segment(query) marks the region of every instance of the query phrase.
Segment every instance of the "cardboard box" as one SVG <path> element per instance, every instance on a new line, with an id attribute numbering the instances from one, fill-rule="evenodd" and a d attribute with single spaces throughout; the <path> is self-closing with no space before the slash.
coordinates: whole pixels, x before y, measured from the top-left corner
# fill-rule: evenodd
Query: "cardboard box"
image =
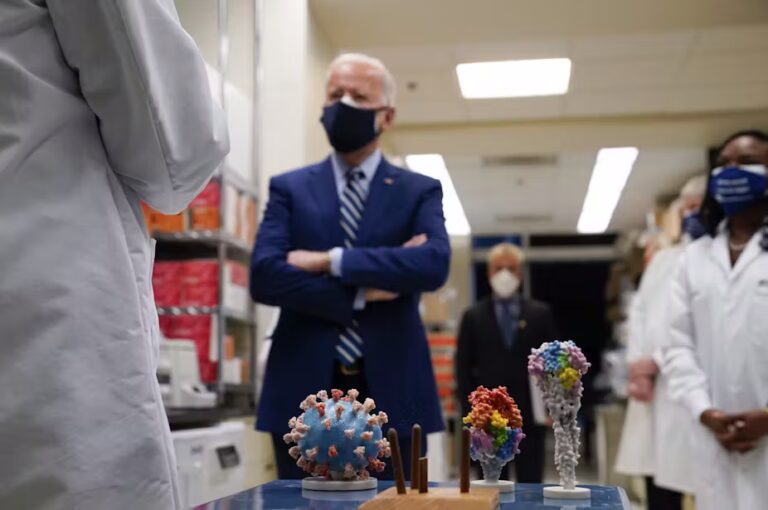
<path id="1" fill-rule="evenodd" d="M 156 305 L 160 307 L 168 307 L 181 306 L 182 282 L 181 275 L 182 263 L 175 261 L 159 261 L 155 263 L 153 271 L 152 282 Z"/>
<path id="2" fill-rule="evenodd" d="M 214 259 L 201 259 L 182 262 L 181 277 L 181 302 L 182 306 L 193 306 L 198 307 L 217 306 L 219 303 L 218 288 L 219 276 L 219 267 L 218 262 Z"/>
<path id="3" fill-rule="evenodd" d="M 217 230 L 221 227 L 220 218 L 221 190 L 219 181 L 211 181 L 198 196 L 193 199 L 189 206 L 190 218 L 190 226 L 192 230 Z"/>
<path id="4" fill-rule="evenodd" d="M 224 339 L 224 359 L 230 360 L 235 358 L 235 343 L 233 335 L 227 335 Z"/>

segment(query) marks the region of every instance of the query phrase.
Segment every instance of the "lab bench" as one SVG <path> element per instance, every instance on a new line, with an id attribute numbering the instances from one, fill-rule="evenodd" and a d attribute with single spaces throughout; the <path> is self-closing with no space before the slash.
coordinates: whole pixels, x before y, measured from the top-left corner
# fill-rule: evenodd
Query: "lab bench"
<path id="1" fill-rule="evenodd" d="M 335 510 L 354 510 L 366 501 L 375 497 L 377 491 L 383 491 L 393 486 L 393 482 L 380 481 L 377 490 L 350 492 L 326 492 L 302 490 L 301 481 L 280 480 L 271 482 L 237 494 L 197 507 L 196 510 L 263 510 L 312 509 Z M 501 495 L 499 510 L 547 510 L 574 509 L 631 510 L 631 505 L 624 490 L 617 487 L 586 485 L 592 491 L 590 500 L 557 500 L 543 499 L 542 484 L 517 484 L 515 492 Z M 430 487 L 455 487 L 456 483 L 430 483 Z"/>

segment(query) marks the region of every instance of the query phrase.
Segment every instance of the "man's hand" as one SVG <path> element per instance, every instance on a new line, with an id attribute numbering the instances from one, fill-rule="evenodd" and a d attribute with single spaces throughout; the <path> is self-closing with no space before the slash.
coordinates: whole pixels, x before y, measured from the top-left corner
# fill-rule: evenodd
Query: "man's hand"
<path id="1" fill-rule="evenodd" d="M 650 357 L 645 357 L 630 363 L 629 370 L 630 378 L 643 376 L 652 377 L 656 376 L 659 372 L 659 369 L 655 361 Z"/>
<path id="2" fill-rule="evenodd" d="M 768 411 L 761 409 L 738 414 L 731 416 L 739 440 L 755 442 L 758 441 L 768 434 Z"/>
<path id="3" fill-rule="evenodd" d="M 399 294 L 391 292 L 378 289 L 366 289 L 366 302 L 376 302 L 391 301 L 397 299 L 399 296 Z"/>
<path id="4" fill-rule="evenodd" d="M 294 250 L 289 253 L 287 259 L 288 264 L 311 273 L 326 273 L 330 271 L 330 256 L 328 252 L 318 252 L 302 250 Z"/>
<path id="5" fill-rule="evenodd" d="M 425 244 L 428 240 L 427 234 L 418 234 L 414 236 L 409 240 L 401 246 L 407 248 L 413 248 L 421 246 Z"/>
<path id="6" fill-rule="evenodd" d="M 717 440 L 726 450 L 741 453 L 746 453 L 752 450 L 756 447 L 756 441 L 742 438 L 740 434 L 736 419 L 717 409 L 710 409 L 703 412 L 700 417 L 700 422 L 711 431 L 713 432 Z"/>
<path id="7" fill-rule="evenodd" d="M 654 391 L 654 381 L 653 377 L 647 376 L 635 376 L 630 379 L 627 387 L 627 391 L 630 397 L 641 402 L 652 402 Z"/>

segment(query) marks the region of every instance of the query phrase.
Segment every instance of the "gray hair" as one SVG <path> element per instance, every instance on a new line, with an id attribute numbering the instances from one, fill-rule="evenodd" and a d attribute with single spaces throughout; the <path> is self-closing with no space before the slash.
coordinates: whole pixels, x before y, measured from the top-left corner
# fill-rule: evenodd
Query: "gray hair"
<path id="1" fill-rule="evenodd" d="M 517 260 L 519 264 L 523 264 L 525 260 L 525 255 L 522 249 L 511 243 L 505 242 L 493 246 L 488 253 L 487 258 L 487 262 L 489 266 L 497 257 L 504 255 L 511 255 Z"/>
<path id="2" fill-rule="evenodd" d="M 338 67 L 344 64 L 352 63 L 365 64 L 377 70 L 380 75 L 384 97 L 386 105 L 392 107 L 395 105 L 396 93 L 396 83 L 394 77 L 381 60 L 375 58 L 361 53 L 343 53 L 334 59 L 329 66 L 326 77 L 326 87 L 330 79 L 332 72 Z"/>
<path id="3" fill-rule="evenodd" d="M 707 179 L 707 175 L 696 175 L 688 180 L 682 188 L 680 193 L 680 197 L 703 197 L 706 193 Z"/>

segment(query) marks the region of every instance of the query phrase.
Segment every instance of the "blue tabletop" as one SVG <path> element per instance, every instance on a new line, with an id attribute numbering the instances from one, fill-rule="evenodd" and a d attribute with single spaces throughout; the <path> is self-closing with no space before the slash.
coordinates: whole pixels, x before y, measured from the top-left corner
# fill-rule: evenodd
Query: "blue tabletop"
<path id="1" fill-rule="evenodd" d="M 310 509 L 325 510 L 353 510 L 376 495 L 376 490 L 348 492 L 330 492 L 302 491 L 301 481 L 282 480 L 269 483 L 199 507 L 196 510 L 278 510 Z M 591 500 L 544 500 L 542 493 L 542 484 L 517 484 L 515 492 L 501 496 L 500 510 L 542 510 L 579 509 L 632 510 L 629 501 L 624 491 L 616 487 L 585 485 L 592 490 Z M 382 491 L 393 486 L 393 482 L 380 480 L 378 490 Z M 456 483 L 430 483 L 430 486 L 456 486 Z"/>

